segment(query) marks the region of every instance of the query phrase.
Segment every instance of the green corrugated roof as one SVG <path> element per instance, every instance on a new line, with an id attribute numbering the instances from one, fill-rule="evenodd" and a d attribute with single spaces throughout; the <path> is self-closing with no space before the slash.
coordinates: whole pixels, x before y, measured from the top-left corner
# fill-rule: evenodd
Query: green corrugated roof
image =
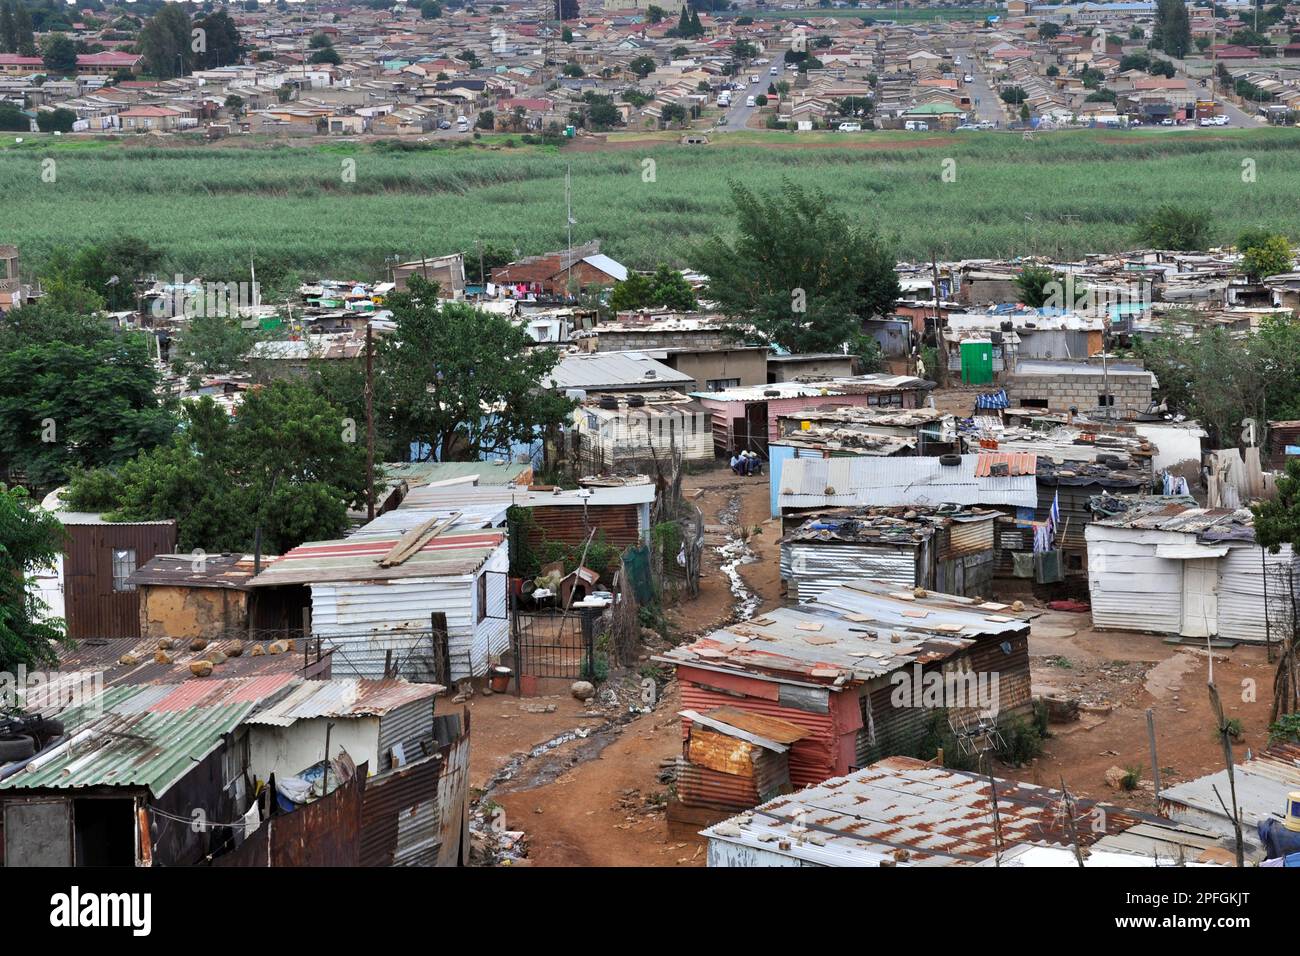
<path id="1" fill-rule="evenodd" d="M 21 790 L 107 786 L 145 786 L 156 799 L 186 775 L 196 764 L 217 749 L 224 735 L 233 731 L 256 705 L 250 702 L 205 707 L 201 706 L 163 713 L 107 714 L 83 724 L 57 750 L 33 762 L 37 769 L 28 769 L 0 782 L 0 789 Z"/>

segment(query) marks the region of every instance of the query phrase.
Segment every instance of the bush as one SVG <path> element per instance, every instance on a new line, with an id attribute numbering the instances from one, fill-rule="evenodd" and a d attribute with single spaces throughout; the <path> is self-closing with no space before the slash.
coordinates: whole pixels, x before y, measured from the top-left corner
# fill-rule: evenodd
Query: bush
<path id="1" fill-rule="evenodd" d="M 1041 755 L 1043 748 L 1043 737 L 1034 724 L 1021 717 L 1013 717 L 1001 723 L 1000 729 L 1004 742 L 1003 746 L 996 748 L 995 753 L 1000 760 L 1014 767 L 1021 767 Z"/>

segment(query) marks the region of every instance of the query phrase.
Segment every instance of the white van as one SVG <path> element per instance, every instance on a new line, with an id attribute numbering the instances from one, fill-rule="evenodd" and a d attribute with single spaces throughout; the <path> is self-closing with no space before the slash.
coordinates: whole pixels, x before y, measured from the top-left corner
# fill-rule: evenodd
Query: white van
<path id="1" fill-rule="evenodd" d="M 779 67 L 775 65 L 772 65 L 769 70 L 769 75 L 774 76 L 779 75 Z"/>
<path id="2" fill-rule="evenodd" d="M 840 132 L 861 132 L 862 128 L 860 123 L 856 122 L 843 122 L 836 128 Z"/>
<path id="3" fill-rule="evenodd" d="M 463 133 L 469 131 L 469 119 L 463 115 L 458 117 L 457 122 L 457 130 Z"/>
<path id="4" fill-rule="evenodd" d="M 929 125 L 927 121 L 910 120 L 905 123 L 906 130 L 911 131 L 929 131 Z"/>
<path id="5" fill-rule="evenodd" d="M 754 96 L 748 96 L 745 103 L 746 107 L 752 108 L 756 106 L 756 100 Z"/>

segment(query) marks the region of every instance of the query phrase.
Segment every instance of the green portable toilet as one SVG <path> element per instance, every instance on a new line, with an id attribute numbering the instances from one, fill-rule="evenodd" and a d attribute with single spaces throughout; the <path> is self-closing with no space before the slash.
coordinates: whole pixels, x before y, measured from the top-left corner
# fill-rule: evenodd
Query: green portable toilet
<path id="1" fill-rule="evenodd" d="M 993 379 L 993 366 L 992 343 L 987 341 L 968 341 L 961 344 L 961 359 L 962 381 L 968 384 L 978 384 L 991 383 Z"/>

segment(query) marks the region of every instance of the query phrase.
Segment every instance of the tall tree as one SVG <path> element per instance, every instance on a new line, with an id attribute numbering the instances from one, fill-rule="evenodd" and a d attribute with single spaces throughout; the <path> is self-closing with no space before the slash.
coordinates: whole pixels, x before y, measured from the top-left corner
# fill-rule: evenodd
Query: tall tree
<path id="1" fill-rule="evenodd" d="M 245 50 L 238 28 L 232 18 L 223 10 L 203 16 L 194 21 L 194 28 L 203 31 L 200 35 L 203 41 L 201 50 L 195 54 L 195 66 L 200 69 L 210 69 L 238 63 Z"/>
<path id="2" fill-rule="evenodd" d="M 13 672 L 21 665 L 32 667 L 53 663 L 57 658 L 55 647 L 66 639 L 62 620 L 45 618 L 48 607 L 39 597 L 32 575 L 35 570 L 52 567 L 63 550 L 65 532 L 62 525 L 54 515 L 34 507 L 25 489 L 0 487 L 0 671 Z"/>
<path id="3" fill-rule="evenodd" d="M 12 0 L 0 0 L 0 52 L 11 54 L 16 53 L 18 49 L 17 40 L 17 31 Z"/>
<path id="4" fill-rule="evenodd" d="M 14 7 L 14 15 L 17 52 L 23 56 L 38 56 L 38 48 L 36 43 L 31 15 L 25 3 L 20 0 L 15 0 Z"/>
<path id="5" fill-rule="evenodd" d="M 166 3 L 144 26 L 140 34 L 140 51 L 144 58 L 147 71 L 158 77 L 175 77 L 188 74 L 192 68 L 194 57 L 191 47 L 191 20 L 184 8 L 174 3 Z"/>
<path id="6" fill-rule="evenodd" d="M 505 454 L 514 444 L 533 441 L 546 428 L 560 424 L 573 405 L 570 401 L 542 387 L 559 360 L 554 350 L 532 348 L 533 342 L 517 325 L 502 317 L 484 313 L 463 302 L 440 302 L 436 297 L 438 285 L 413 276 L 406 292 L 392 295 L 385 305 L 392 309 L 396 330 L 383 338 L 377 349 L 377 399 L 382 407 L 388 433 L 400 448 L 413 441 L 428 446 L 436 460 L 476 460 L 486 454 Z"/>
<path id="7" fill-rule="evenodd" d="M 760 196 L 734 181 L 730 186 L 738 234 L 733 240 L 716 236 L 696 245 L 691 254 L 692 267 L 710 277 L 704 297 L 717 303 L 718 309 L 732 320 L 736 333 L 747 340 L 778 346 L 794 353 L 838 351 L 860 333 L 863 320 L 890 312 L 900 293 L 892 250 L 871 230 L 861 228 L 835 209 L 826 193 L 802 188 L 787 178 L 778 191 Z"/>

